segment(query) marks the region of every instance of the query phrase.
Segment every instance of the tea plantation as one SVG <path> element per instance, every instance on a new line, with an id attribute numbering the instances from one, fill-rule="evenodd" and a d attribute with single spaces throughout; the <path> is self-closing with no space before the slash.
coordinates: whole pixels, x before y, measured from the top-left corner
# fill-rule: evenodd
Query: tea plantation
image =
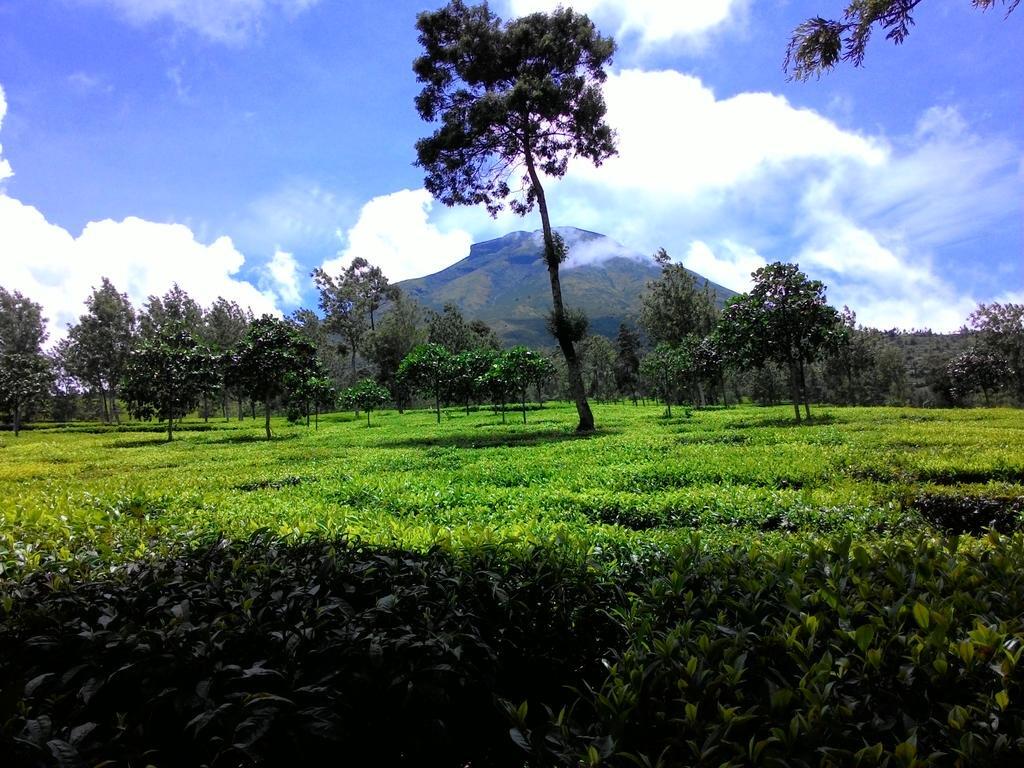
<path id="1" fill-rule="evenodd" d="M 597 405 L 598 433 L 579 438 L 573 408 L 551 404 L 505 423 L 488 410 L 446 412 L 439 426 L 430 412 L 372 414 L 371 427 L 350 415 L 329 415 L 317 429 L 274 422 L 275 440 L 262 441 L 262 422 L 186 422 L 170 444 L 157 424 L 47 426 L 0 438 L 0 753 L 10 765 L 279 765 L 287 761 L 423 766 L 1018 765 L 1024 749 L 1024 414 L 1014 410 L 821 409 L 812 424 L 794 425 L 786 408 L 728 408 L 662 418 L 660 406 Z"/>

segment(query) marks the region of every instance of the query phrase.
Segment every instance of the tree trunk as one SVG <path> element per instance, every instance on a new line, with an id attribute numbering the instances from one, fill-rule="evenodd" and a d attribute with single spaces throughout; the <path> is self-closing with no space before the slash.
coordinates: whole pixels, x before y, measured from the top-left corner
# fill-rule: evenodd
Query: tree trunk
<path id="1" fill-rule="evenodd" d="M 265 425 L 266 439 L 269 441 L 271 438 L 271 428 L 270 424 L 271 406 L 270 399 L 264 401 L 265 413 Z"/>
<path id="2" fill-rule="evenodd" d="M 556 258 L 554 240 L 544 191 L 537 173 L 527 135 L 524 150 L 524 158 L 533 189 L 535 193 L 541 218 L 545 250 L 545 260 L 547 264 L 552 295 L 554 319 L 557 340 L 566 361 L 570 390 L 575 401 L 579 417 L 578 432 L 586 432 L 593 431 L 595 427 L 593 414 L 587 400 L 579 362 L 573 342 L 569 336 L 565 324 L 565 310 L 561 290 L 559 274 L 559 264 Z"/>
<path id="3" fill-rule="evenodd" d="M 811 420 L 811 416 L 809 404 L 809 398 L 807 394 L 805 371 L 805 365 L 802 359 L 799 362 L 800 384 L 801 393 L 805 410 L 806 417 L 809 422 Z"/>
<path id="4" fill-rule="evenodd" d="M 20 402 L 15 402 L 13 410 L 13 426 L 14 436 L 18 437 L 20 433 L 21 419 L 20 415 L 21 407 Z"/>
<path id="5" fill-rule="evenodd" d="M 522 409 L 523 423 L 525 424 L 527 423 L 526 402 L 526 392 L 525 388 L 522 392 L 522 399 L 521 397 Z"/>
<path id="6" fill-rule="evenodd" d="M 167 441 L 170 442 L 173 440 L 173 417 L 168 413 L 167 424 Z"/>
<path id="7" fill-rule="evenodd" d="M 370 428 L 370 416 L 371 412 L 369 408 L 368 407 L 366 411 L 367 423 L 367 427 Z"/>
<path id="8" fill-rule="evenodd" d="M 437 423 L 440 424 L 440 413 L 439 396 L 439 392 L 435 391 L 435 406 Z"/>
<path id="9" fill-rule="evenodd" d="M 796 363 L 791 360 L 790 367 L 791 396 L 795 414 L 795 419 L 798 424 L 801 423 L 798 373 Z"/>

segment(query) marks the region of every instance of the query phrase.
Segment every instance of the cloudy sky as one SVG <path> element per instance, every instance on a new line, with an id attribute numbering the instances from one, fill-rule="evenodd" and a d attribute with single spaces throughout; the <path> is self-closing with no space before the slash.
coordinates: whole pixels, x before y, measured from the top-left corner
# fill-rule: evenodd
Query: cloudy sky
<path id="1" fill-rule="evenodd" d="M 466 256 L 470 243 L 540 225 L 535 216 L 489 218 L 483 210 L 445 208 L 431 199 L 414 164 L 414 141 L 429 131 L 414 112 L 415 14 L 438 4 L 422 0 L 0 0 L 0 284 L 43 303 L 55 336 L 82 311 L 82 300 L 104 275 L 138 303 L 178 282 L 205 304 L 222 294 L 263 313 L 317 304 L 308 273 L 320 264 L 334 270 L 358 254 L 381 266 L 394 281 L 433 272 Z M 781 65 L 790 30 L 809 15 L 837 15 L 844 3 L 828 0 L 576 0 L 620 46 L 604 92 L 620 155 L 596 169 L 579 162 L 548 189 L 555 223 L 599 231 L 644 254 L 662 247 L 690 268 L 739 291 L 748 287 L 750 271 L 771 260 L 791 260 L 828 285 L 831 303 L 852 306 L 862 323 L 883 327 L 956 329 L 978 301 L 1024 301 L 1024 59 L 1019 55 L 1024 13 L 976 12 L 968 0 L 932 0 L 921 5 L 911 37 L 899 48 L 876 36 L 863 69 L 843 68 L 807 84 L 787 81 Z M 492 9 L 506 17 L 555 6 L 546 0 L 492 0 Z"/>

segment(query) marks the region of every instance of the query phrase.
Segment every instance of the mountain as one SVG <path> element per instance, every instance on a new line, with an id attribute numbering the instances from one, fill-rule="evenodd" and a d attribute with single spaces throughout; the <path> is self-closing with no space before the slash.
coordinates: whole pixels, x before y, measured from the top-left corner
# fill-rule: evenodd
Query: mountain
<path id="1" fill-rule="evenodd" d="M 454 303 L 467 318 L 484 320 L 507 344 L 525 344 L 532 347 L 550 346 L 554 343 L 544 324 L 551 309 L 551 294 L 547 271 L 542 261 L 543 245 L 540 230 L 533 232 L 516 231 L 497 239 L 474 244 L 466 258 L 435 274 L 397 283 L 405 293 L 427 307 L 440 311 L 446 303 Z M 636 323 L 647 284 L 660 276 L 660 268 L 652 257 L 629 250 L 605 235 L 570 227 L 556 228 L 567 244 L 568 256 L 561 269 L 561 285 L 566 306 L 584 310 L 589 319 L 591 332 L 614 338 L 622 321 Z M 700 286 L 709 285 L 719 305 L 736 293 L 693 272 Z"/>

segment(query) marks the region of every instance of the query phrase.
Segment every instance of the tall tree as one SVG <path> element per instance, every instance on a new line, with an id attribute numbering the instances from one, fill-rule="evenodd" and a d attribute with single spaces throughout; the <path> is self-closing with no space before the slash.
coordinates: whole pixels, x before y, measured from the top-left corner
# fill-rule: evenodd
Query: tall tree
<path id="1" fill-rule="evenodd" d="M 428 322 L 428 343 L 441 345 L 452 354 L 458 354 L 474 347 L 473 334 L 462 313 L 455 304 L 449 302 L 444 305 L 440 313 L 431 311 Z"/>
<path id="2" fill-rule="evenodd" d="M 810 419 L 810 407 L 806 392 L 805 366 L 836 345 L 838 336 L 843 332 L 838 312 L 826 303 L 825 286 L 819 281 L 810 279 L 800 271 L 798 265 L 775 262 L 753 272 L 754 286 L 750 292 L 731 298 L 722 313 L 716 331 L 719 348 L 727 350 L 734 360 L 747 367 L 758 367 L 769 361 L 774 361 L 788 371 L 796 421 L 800 422 L 800 403 L 804 405 L 806 415 Z"/>
<path id="3" fill-rule="evenodd" d="M 914 24 L 913 13 L 922 0 L 849 0 L 842 19 L 828 19 L 818 16 L 806 20 L 795 29 L 787 47 L 784 67 L 794 79 L 805 80 L 831 70 L 840 62 L 848 62 L 859 68 L 862 64 L 870 38 L 876 27 L 885 32 L 885 38 L 899 44 L 905 40 Z M 984 10 L 1000 5 L 1006 7 L 1008 15 L 1019 6 L 1020 0 L 969 0 L 974 7 Z"/>
<path id="4" fill-rule="evenodd" d="M 357 358 L 370 327 L 369 316 L 366 309 L 363 287 L 360 283 L 360 263 L 366 263 L 364 259 L 356 258 L 340 275 L 333 277 L 320 268 L 315 269 L 312 275 L 320 296 L 319 301 L 320 307 L 325 316 L 325 327 L 329 332 L 338 334 L 344 339 L 346 348 L 350 357 L 351 369 L 354 375 L 357 368 Z"/>
<path id="5" fill-rule="evenodd" d="M 620 392 L 624 394 L 628 393 L 634 404 L 637 404 L 639 377 L 641 343 L 639 334 L 622 322 L 619 327 L 615 343 L 616 354 L 615 369 L 616 386 Z"/>
<path id="6" fill-rule="evenodd" d="M 100 396 L 104 421 L 119 420 L 117 405 L 117 388 L 124 372 L 124 367 L 136 341 L 136 316 L 134 308 L 126 294 L 118 292 L 109 279 L 103 276 L 101 287 L 93 290 L 85 302 L 87 310 L 69 330 L 69 345 L 65 352 L 70 372 L 80 381 Z"/>
<path id="7" fill-rule="evenodd" d="M 217 358 L 216 377 L 223 418 L 228 420 L 228 398 L 233 395 L 238 401 L 238 418 L 242 420 L 242 398 L 241 393 L 231 391 L 226 379 L 229 353 L 244 337 L 249 325 L 254 319 L 251 310 L 244 310 L 235 302 L 219 296 L 208 311 L 204 313 L 201 337 L 206 346 Z"/>
<path id="8" fill-rule="evenodd" d="M 662 249 L 654 256 L 662 271 L 660 278 L 649 283 L 647 293 L 643 296 L 640 318 L 640 323 L 653 344 L 664 343 L 677 345 L 690 335 L 704 336 L 713 329 L 718 314 L 706 279 L 703 286 L 698 286 L 696 276 L 680 264 L 672 264 L 666 250 Z"/>
<path id="9" fill-rule="evenodd" d="M 565 7 L 549 13 L 537 13 L 505 22 L 493 14 L 487 4 L 472 7 L 455 0 L 437 11 L 420 13 L 416 23 L 424 53 L 414 61 L 414 70 L 423 87 L 415 104 L 424 121 L 441 123 L 434 133 L 416 143 L 417 164 L 425 170 L 425 187 L 445 205 L 484 205 L 493 216 L 507 205 L 521 216 L 537 207 L 540 214 L 553 307 L 551 324 L 567 365 L 572 393 L 578 410 L 580 432 L 594 429 L 594 419 L 585 394 L 576 348 L 578 325 L 565 308 L 558 269 L 566 254 L 564 243 L 553 233 L 542 177 L 564 177 L 570 156 L 584 157 L 597 165 L 615 153 L 613 132 L 604 120 L 606 109 L 601 90 L 614 49 L 613 41 L 600 35 L 587 17 Z"/>
<path id="10" fill-rule="evenodd" d="M 183 289 L 175 282 L 169 291 L 161 297 L 149 296 L 138 321 L 143 339 L 151 339 L 157 336 L 162 329 L 171 326 L 178 330 L 182 330 L 199 339 L 203 325 L 203 311 L 201 306 Z"/>
<path id="11" fill-rule="evenodd" d="M 367 312 L 371 332 L 375 327 L 375 313 L 386 301 L 393 301 L 400 292 L 399 288 L 390 284 L 388 279 L 383 273 L 380 267 L 370 264 L 364 257 L 355 257 L 345 272 L 345 276 L 354 286 L 361 308 Z"/>
<path id="12" fill-rule="evenodd" d="M 22 423 L 32 406 L 38 403 L 45 397 L 52 380 L 49 361 L 42 351 L 42 344 L 48 339 L 41 306 L 16 291 L 10 292 L 0 286 L 0 408 L 10 413 L 15 436 L 19 435 Z"/>
<path id="13" fill-rule="evenodd" d="M 409 398 L 409 393 L 397 380 L 397 373 L 402 360 L 418 345 L 428 340 L 423 320 L 424 310 L 417 302 L 400 293 L 396 296 L 389 309 L 371 336 L 368 348 L 368 355 L 377 368 L 377 380 L 391 391 L 400 409 L 404 408 Z"/>

